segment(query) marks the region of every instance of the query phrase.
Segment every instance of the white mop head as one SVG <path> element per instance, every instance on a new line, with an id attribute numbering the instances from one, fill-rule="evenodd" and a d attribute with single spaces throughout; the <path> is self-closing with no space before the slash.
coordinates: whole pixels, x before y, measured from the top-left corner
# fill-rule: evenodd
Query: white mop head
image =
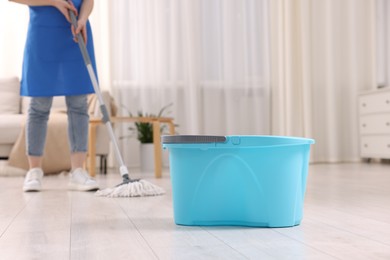
<path id="1" fill-rule="evenodd" d="M 99 190 L 94 194 L 97 196 L 114 198 L 115 197 L 132 197 L 151 196 L 155 196 L 164 194 L 165 192 L 163 189 L 147 181 L 143 180 L 138 181 L 125 184 L 112 188 L 107 188 L 103 190 Z"/>

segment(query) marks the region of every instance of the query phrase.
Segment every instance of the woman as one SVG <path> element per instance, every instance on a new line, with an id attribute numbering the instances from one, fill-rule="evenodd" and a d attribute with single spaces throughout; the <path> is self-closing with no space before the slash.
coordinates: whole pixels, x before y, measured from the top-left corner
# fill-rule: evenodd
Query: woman
<path id="1" fill-rule="evenodd" d="M 82 167 L 86 158 L 87 147 L 89 118 L 87 108 L 87 95 L 94 92 L 80 53 L 75 35 L 81 33 L 86 43 L 96 73 L 92 35 L 88 18 L 93 8 L 93 0 L 76 0 L 72 3 L 62 0 L 10 0 L 18 3 L 28 5 L 30 12 L 30 19 L 24 55 L 21 88 L 21 95 L 31 97 L 26 128 L 26 141 L 28 161 L 30 168 L 25 178 L 23 187 L 23 191 L 40 191 L 42 178 L 44 174 L 42 170 L 42 161 L 47 129 L 47 122 L 49 117 L 53 96 L 65 96 L 68 116 L 68 130 L 71 153 L 71 169 L 69 188 L 86 191 L 99 189 L 97 183 Z M 78 17 L 78 24 L 76 29 L 70 23 L 69 10 L 75 12 Z"/>

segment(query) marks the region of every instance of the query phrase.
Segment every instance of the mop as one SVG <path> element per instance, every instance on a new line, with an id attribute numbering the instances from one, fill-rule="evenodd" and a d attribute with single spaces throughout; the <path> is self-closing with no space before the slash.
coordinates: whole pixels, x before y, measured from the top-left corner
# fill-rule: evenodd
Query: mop
<path id="1" fill-rule="evenodd" d="M 129 197 L 152 196 L 161 195 L 165 193 L 163 189 L 145 180 L 133 179 L 129 178 L 129 172 L 122 158 L 113 130 L 108 112 L 100 91 L 95 73 L 93 69 L 89 55 L 83 38 L 80 33 L 76 35 L 81 52 L 97 97 L 99 102 L 102 115 L 102 121 L 106 126 L 111 140 L 113 144 L 116 158 L 120 165 L 119 170 L 123 180 L 120 184 L 113 188 L 107 188 L 103 190 L 98 190 L 94 195 L 106 197 Z M 77 28 L 77 20 L 74 12 L 69 10 L 71 21 L 75 29 Z"/>

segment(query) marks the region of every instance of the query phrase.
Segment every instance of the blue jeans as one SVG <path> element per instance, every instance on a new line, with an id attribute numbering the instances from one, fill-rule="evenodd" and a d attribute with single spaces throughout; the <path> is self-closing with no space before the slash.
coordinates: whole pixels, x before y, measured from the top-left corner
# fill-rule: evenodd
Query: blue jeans
<path id="1" fill-rule="evenodd" d="M 28 116 L 26 128 L 26 136 L 27 154 L 30 156 L 42 156 L 43 154 L 46 138 L 47 128 L 47 124 L 53 99 L 53 97 L 32 97 L 31 100 L 28 112 Z M 65 96 L 66 102 L 68 118 L 68 133 L 70 144 L 70 149 L 72 153 L 79 152 L 87 152 L 89 118 L 88 111 L 87 95 L 78 95 L 76 96 Z"/>

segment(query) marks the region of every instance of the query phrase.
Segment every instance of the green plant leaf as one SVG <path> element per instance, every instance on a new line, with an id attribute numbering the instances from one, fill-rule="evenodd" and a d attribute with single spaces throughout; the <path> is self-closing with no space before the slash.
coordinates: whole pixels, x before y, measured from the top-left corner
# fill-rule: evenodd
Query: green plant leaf
<path id="1" fill-rule="evenodd" d="M 136 122 L 137 123 L 134 123 L 135 127 L 129 127 L 128 130 L 134 132 L 136 129 L 137 133 L 137 139 L 142 143 L 153 143 L 153 124 L 151 123 Z M 171 103 L 167 105 L 160 109 L 159 113 L 157 115 L 148 113 L 143 113 L 142 111 L 138 111 L 137 114 L 138 117 L 163 117 L 164 113 L 169 115 L 170 111 L 166 111 L 167 109 L 173 105 L 173 103 Z M 162 125 L 160 129 L 161 134 L 162 133 L 167 129 L 167 125 Z M 134 116 L 133 115 L 126 107 L 122 105 L 126 110 L 130 117 Z M 122 139 L 126 137 L 121 138 Z M 179 125 L 174 125 L 177 126 Z"/>

